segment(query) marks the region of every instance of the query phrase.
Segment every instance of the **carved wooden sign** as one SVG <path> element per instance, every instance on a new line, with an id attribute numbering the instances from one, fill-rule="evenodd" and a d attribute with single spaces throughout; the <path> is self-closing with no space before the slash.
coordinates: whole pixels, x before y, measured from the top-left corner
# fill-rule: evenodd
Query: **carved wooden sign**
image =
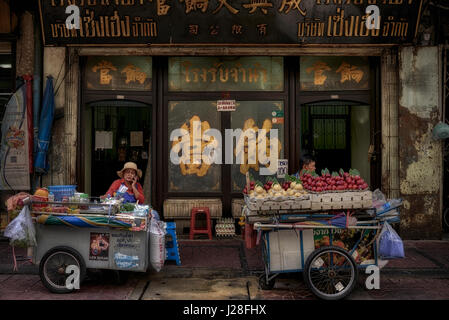
<path id="1" fill-rule="evenodd" d="M 161 44 L 302 44 L 397 44 L 411 43 L 416 34 L 422 7 L 422 0 L 39 0 L 43 36 L 46 45 L 62 45 L 131 44 L 138 45 Z M 66 29 L 66 20 L 71 15 L 66 13 L 66 8 L 70 5 L 75 5 L 79 7 L 80 20 L 79 29 Z M 366 8 L 374 4 L 378 10 L 378 28 L 367 28 L 366 19 L 371 22 L 376 12 Z"/>

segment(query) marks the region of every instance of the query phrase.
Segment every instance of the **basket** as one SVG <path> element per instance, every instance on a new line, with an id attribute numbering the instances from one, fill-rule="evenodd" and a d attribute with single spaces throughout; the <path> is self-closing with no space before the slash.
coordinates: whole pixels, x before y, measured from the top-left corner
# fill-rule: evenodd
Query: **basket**
<path id="1" fill-rule="evenodd" d="M 77 185 L 60 185 L 58 186 L 50 186 L 48 187 L 49 191 L 50 192 L 54 194 L 55 201 L 61 201 L 65 197 L 70 197 L 74 196 Z"/>

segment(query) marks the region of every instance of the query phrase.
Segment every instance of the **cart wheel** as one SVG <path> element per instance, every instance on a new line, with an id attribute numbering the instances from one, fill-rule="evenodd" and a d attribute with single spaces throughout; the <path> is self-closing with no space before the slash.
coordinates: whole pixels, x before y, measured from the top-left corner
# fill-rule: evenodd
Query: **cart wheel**
<path id="1" fill-rule="evenodd" d="M 272 290 L 275 284 L 275 278 L 273 278 L 267 282 L 266 280 L 266 276 L 265 274 L 261 274 L 263 275 L 259 276 L 259 287 L 263 290 Z"/>
<path id="2" fill-rule="evenodd" d="M 327 246 L 314 251 L 307 259 L 304 270 L 304 279 L 306 283 L 315 295 L 324 300 L 337 300 L 346 297 L 353 289 L 357 281 L 358 269 L 354 260 L 344 249 L 333 246 Z"/>
<path id="3" fill-rule="evenodd" d="M 48 290 L 54 293 L 70 293 L 75 289 L 68 289 L 66 286 L 66 280 L 70 275 L 65 273 L 67 266 L 74 265 L 78 267 L 80 271 L 80 284 L 83 280 L 86 273 L 86 269 L 84 261 L 79 253 L 75 250 L 69 247 L 56 247 L 48 251 L 41 260 L 39 271 L 41 280 Z"/>

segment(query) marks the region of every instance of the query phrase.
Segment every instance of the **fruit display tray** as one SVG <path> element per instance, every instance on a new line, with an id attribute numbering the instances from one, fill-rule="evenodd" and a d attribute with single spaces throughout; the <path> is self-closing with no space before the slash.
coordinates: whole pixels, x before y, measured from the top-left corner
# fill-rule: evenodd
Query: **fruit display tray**
<path id="1" fill-rule="evenodd" d="M 258 198 L 254 199 L 249 197 L 245 195 L 244 199 L 247 207 L 251 212 L 255 212 L 259 211 L 264 212 L 264 211 L 268 212 L 274 210 L 289 210 L 291 209 L 296 210 L 300 210 L 311 209 L 311 199 L 309 194 L 300 197 L 284 196 L 276 197 Z"/>
<path id="2" fill-rule="evenodd" d="M 345 209 L 367 209 L 372 207 L 372 192 L 368 190 L 369 191 L 356 191 L 340 192 L 320 194 L 311 194 L 311 210 L 322 210 Z"/>
<path id="3" fill-rule="evenodd" d="M 248 215 L 253 215 L 268 214 L 271 212 L 278 210 L 305 210 L 318 211 L 327 210 L 350 209 L 365 209 L 372 208 L 372 192 L 368 190 L 366 191 L 329 192 L 325 193 L 316 193 L 308 194 L 302 197 L 272 197 L 256 199 L 245 196 L 244 198 L 247 209 L 249 210 Z"/>

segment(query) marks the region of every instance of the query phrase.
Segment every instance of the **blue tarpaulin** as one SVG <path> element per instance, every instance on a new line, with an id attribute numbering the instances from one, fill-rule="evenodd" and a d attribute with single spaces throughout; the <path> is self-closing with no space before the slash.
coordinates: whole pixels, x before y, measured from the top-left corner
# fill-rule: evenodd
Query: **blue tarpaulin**
<path id="1" fill-rule="evenodd" d="M 42 174 L 47 172 L 49 168 L 47 158 L 47 151 L 48 151 L 51 134 L 51 130 L 54 117 L 54 97 L 53 78 L 50 76 L 47 77 L 45 92 L 44 91 L 43 103 L 40 116 L 38 138 L 37 143 L 38 143 L 36 156 L 34 162 L 35 168 L 35 172 Z"/>

